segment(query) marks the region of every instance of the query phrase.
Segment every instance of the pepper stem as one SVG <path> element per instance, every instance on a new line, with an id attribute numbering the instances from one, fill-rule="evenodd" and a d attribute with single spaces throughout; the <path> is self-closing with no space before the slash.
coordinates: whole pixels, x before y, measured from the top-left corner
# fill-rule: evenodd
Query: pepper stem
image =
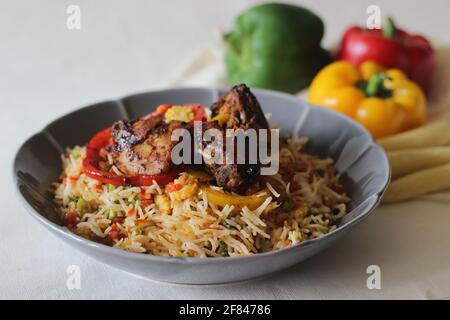
<path id="1" fill-rule="evenodd" d="M 376 96 L 382 84 L 386 77 L 382 74 L 381 73 L 377 73 L 373 75 L 372 75 L 369 80 L 366 87 L 365 92 L 366 96 L 371 97 Z"/>
<path id="2" fill-rule="evenodd" d="M 383 35 L 388 38 L 391 38 L 395 36 L 396 32 L 396 27 L 394 22 L 392 18 L 391 17 L 387 17 L 383 28 Z"/>

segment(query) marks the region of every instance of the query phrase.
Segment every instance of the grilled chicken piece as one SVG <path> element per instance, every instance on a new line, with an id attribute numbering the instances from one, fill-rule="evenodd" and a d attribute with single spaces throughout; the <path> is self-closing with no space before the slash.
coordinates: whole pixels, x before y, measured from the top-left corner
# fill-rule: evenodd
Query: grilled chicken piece
<path id="1" fill-rule="evenodd" d="M 218 147 L 214 147 L 208 142 L 203 141 L 203 151 L 204 167 L 215 179 L 217 185 L 224 188 L 226 190 L 236 192 L 244 192 L 248 186 L 254 183 L 256 179 L 260 174 L 260 166 L 257 164 L 239 164 L 233 163 L 227 164 L 226 159 L 226 144 L 225 140 L 221 151 Z M 226 128 L 222 127 L 216 122 L 210 122 L 203 125 L 203 130 L 216 129 L 225 138 Z M 212 163 L 207 163 L 205 158 L 214 157 L 218 154 L 220 154 L 222 159 L 222 164 Z M 210 152 L 206 151 L 209 146 Z"/>
<path id="2" fill-rule="evenodd" d="M 205 125 L 203 129 L 206 130 L 212 128 L 220 130 L 225 138 L 225 129 L 269 129 L 267 121 L 256 97 L 252 94 L 247 86 L 242 84 L 234 87 L 216 103 L 212 107 L 212 117 L 219 115 L 228 115 L 229 117 L 224 127 L 222 127 L 216 122 L 211 122 Z M 225 159 L 225 154 L 226 146 L 224 142 L 223 148 L 224 164 L 209 164 L 205 163 L 205 167 L 214 177 L 218 186 L 222 187 L 226 190 L 236 192 L 241 192 L 256 181 L 260 174 L 260 164 L 226 164 Z M 204 148 L 208 146 L 208 143 L 203 143 Z M 236 155 L 233 159 L 237 159 Z M 248 145 L 246 150 L 249 150 Z M 220 153 L 220 150 L 215 151 Z"/>
<path id="3" fill-rule="evenodd" d="M 259 103 L 248 87 L 244 84 L 239 84 L 241 85 L 234 86 L 227 94 L 223 96 L 211 107 L 212 113 L 212 118 L 220 114 L 225 114 L 230 116 L 230 117 L 226 124 L 226 128 L 238 129 L 236 128 L 247 129 L 251 128 L 258 129 L 268 129 L 269 127 L 268 123 Z"/>
<path id="4" fill-rule="evenodd" d="M 113 157 L 114 163 L 120 171 L 126 174 L 136 174 L 155 175 L 167 173 L 173 165 L 171 159 L 171 152 L 176 142 L 171 142 L 171 136 L 173 131 L 178 128 L 188 127 L 188 124 L 176 121 L 173 121 L 167 124 L 163 121 L 163 116 L 155 115 L 144 119 L 140 119 L 136 121 L 118 121 L 113 126 L 113 138 L 115 142 L 113 153 Z"/>

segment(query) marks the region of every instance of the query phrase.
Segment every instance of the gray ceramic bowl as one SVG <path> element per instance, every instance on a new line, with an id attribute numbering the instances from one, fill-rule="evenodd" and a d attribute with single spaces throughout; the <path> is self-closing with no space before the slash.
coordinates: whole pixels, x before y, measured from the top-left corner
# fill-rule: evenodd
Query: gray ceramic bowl
<path id="1" fill-rule="evenodd" d="M 332 111 L 318 107 L 312 107 L 292 96 L 264 90 L 253 90 L 265 111 L 273 114 L 269 122 L 279 124 L 285 133 L 310 137 L 309 151 L 321 155 L 329 155 L 335 159 L 338 170 L 343 173 L 343 183 L 352 199 L 349 211 L 336 230 L 318 239 L 309 240 L 290 248 L 267 253 L 241 257 L 207 259 L 180 257 L 163 257 L 126 252 L 87 240 L 72 233 L 60 224 L 56 211 L 48 191 L 51 183 L 56 180 L 61 170 L 60 155 L 66 147 L 85 144 L 97 132 L 119 119 L 135 118 L 146 114 L 158 105 L 164 103 L 180 104 L 198 102 L 208 106 L 226 91 L 206 88 L 182 88 L 136 94 L 119 100 L 99 103 L 80 109 L 52 122 L 43 130 L 30 138 L 18 151 L 14 165 L 14 177 L 21 200 L 31 216 L 53 233 L 75 248 L 104 263 L 142 277 L 167 282 L 189 284 L 215 284 L 235 282 L 255 278 L 284 269 L 306 259 L 328 247 L 364 218 L 377 206 L 390 180 L 390 170 L 385 153 L 374 141 L 365 129 L 350 119 Z"/>

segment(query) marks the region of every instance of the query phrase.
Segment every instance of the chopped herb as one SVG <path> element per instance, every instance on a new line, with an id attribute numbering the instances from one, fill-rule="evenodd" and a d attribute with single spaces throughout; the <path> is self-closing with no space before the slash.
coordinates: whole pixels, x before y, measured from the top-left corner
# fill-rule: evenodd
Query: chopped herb
<path id="1" fill-rule="evenodd" d="M 232 225 L 231 225 L 225 220 L 222 221 L 218 224 L 228 229 L 231 229 L 232 227 Z"/>
<path id="2" fill-rule="evenodd" d="M 79 197 L 70 196 L 68 197 L 69 201 L 69 202 L 73 202 L 77 203 L 79 198 Z"/>
<path id="3" fill-rule="evenodd" d="M 219 245 L 217 253 L 222 256 L 226 257 L 229 256 L 228 251 L 228 247 L 226 243 L 224 241 L 220 240 L 219 243 Z"/>
<path id="4" fill-rule="evenodd" d="M 71 152 L 72 155 L 74 159 L 80 159 L 78 158 L 82 157 L 82 149 L 78 146 L 74 148 Z"/>
<path id="5" fill-rule="evenodd" d="M 132 232 L 132 236 L 136 236 L 141 235 L 141 231 L 138 229 L 134 229 Z"/>
<path id="6" fill-rule="evenodd" d="M 107 209 L 105 205 L 99 205 L 98 208 L 101 211 L 103 211 L 103 216 L 104 214 L 105 218 L 108 218 L 109 212 L 108 207 Z"/>
<path id="7" fill-rule="evenodd" d="M 111 192 L 117 189 L 117 187 L 113 185 L 109 184 L 107 186 L 108 192 Z"/>
<path id="8" fill-rule="evenodd" d="M 79 213 L 84 212 L 84 211 L 89 209 L 89 203 L 81 197 L 80 197 L 77 202 L 76 204 L 76 208 Z"/>
<path id="9" fill-rule="evenodd" d="M 110 210 L 108 214 L 108 219 L 110 219 L 114 218 L 118 216 L 118 212 L 113 210 Z"/>

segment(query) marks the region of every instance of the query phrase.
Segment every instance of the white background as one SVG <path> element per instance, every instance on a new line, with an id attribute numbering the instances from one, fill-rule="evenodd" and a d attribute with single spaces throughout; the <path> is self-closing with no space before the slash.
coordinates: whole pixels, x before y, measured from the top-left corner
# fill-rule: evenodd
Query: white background
<path id="1" fill-rule="evenodd" d="M 0 117 L 2 124 L 0 159 L 0 298 L 157 298 L 162 299 L 191 298 L 218 299 L 273 298 L 298 299 L 329 298 L 450 298 L 450 202 L 445 194 L 421 199 L 406 204 L 383 206 L 335 246 L 302 264 L 268 278 L 237 285 L 217 287 L 191 287 L 162 285 L 139 279 L 94 261 L 62 243 L 34 221 L 21 207 L 14 194 L 11 175 L 13 155 L 23 141 L 50 121 L 85 104 L 164 86 L 181 64 L 198 49 L 215 41 L 214 29 L 228 29 L 235 15 L 257 1 L 178 0 L 174 1 L 68 1 L 44 0 L 34 1 L 0 0 Z M 444 43 L 450 43 L 450 1 L 298 1 L 320 15 L 326 23 L 325 45 L 330 46 L 337 42 L 342 32 L 351 23 L 365 24 L 367 4 L 378 4 L 385 14 L 392 14 L 401 26 L 425 34 Z M 66 27 L 66 9 L 71 3 L 81 6 L 82 30 L 70 32 Z M 366 267 L 372 264 L 380 265 L 382 274 L 382 290 L 367 290 L 366 285 Z M 81 267 L 81 290 L 66 289 L 66 268 L 73 264 Z"/>

